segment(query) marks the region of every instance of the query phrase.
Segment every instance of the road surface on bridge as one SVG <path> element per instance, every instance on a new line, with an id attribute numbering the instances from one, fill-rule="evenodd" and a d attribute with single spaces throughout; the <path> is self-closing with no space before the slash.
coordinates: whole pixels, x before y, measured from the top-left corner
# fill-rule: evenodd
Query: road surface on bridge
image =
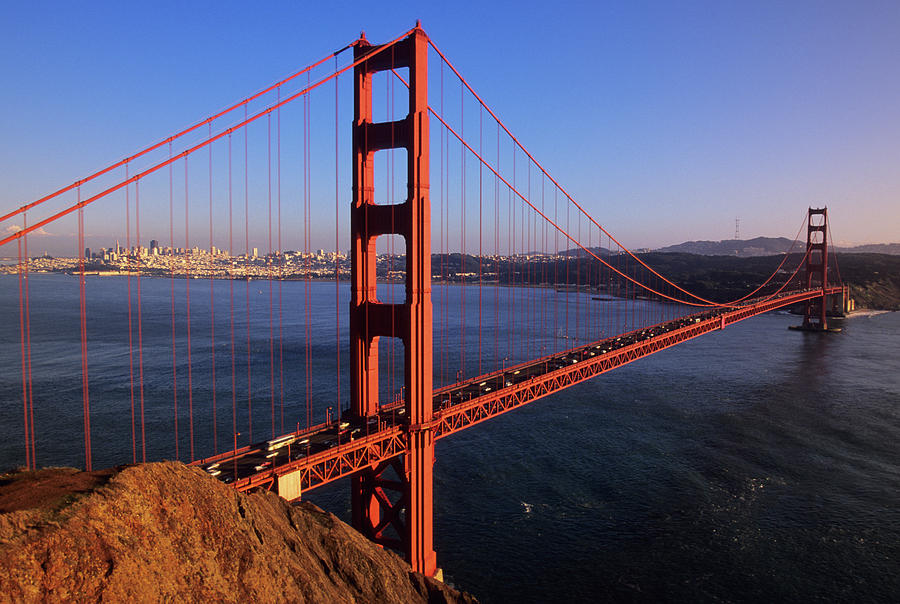
<path id="1" fill-rule="evenodd" d="M 735 322 L 822 295 L 820 288 L 759 299 L 745 305 L 704 311 L 645 328 L 603 339 L 436 389 L 433 395 L 434 418 L 431 427 L 439 439 L 578 382 Z M 378 415 L 367 418 L 350 417 L 348 413 L 306 430 L 301 430 L 193 462 L 219 479 L 240 489 L 277 488 L 278 477 L 297 472 L 303 472 L 301 483 L 303 491 L 327 484 L 365 467 L 402 454 L 404 434 L 409 430 L 404 401 L 400 400 L 382 406 Z M 840 288 L 833 288 L 832 294 L 840 293 Z"/>

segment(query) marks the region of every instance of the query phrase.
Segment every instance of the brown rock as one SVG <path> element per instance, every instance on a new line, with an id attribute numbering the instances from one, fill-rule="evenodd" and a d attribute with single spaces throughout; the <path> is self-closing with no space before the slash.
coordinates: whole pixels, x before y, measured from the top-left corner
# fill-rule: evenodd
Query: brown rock
<path id="1" fill-rule="evenodd" d="M 293 507 L 272 493 L 241 494 L 198 470 L 173 461 L 126 467 L 120 470 L 89 473 L 68 469 L 51 469 L 0 476 L 0 602 L 193 602 L 403 602 L 475 602 L 474 598 L 412 571 L 396 554 L 379 548 L 333 516 L 306 502 Z"/>

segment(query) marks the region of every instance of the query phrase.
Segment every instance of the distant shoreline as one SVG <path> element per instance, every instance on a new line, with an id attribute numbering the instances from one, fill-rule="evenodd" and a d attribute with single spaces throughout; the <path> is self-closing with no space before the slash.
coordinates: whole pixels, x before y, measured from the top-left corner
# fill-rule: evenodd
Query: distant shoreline
<path id="1" fill-rule="evenodd" d="M 670 253 L 648 253 L 641 257 L 657 271 L 694 294 L 709 299 L 733 300 L 767 279 L 778 262 L 778 257 L 741 258 Z M 433 285 L 451 284 L 507 286 L 563 289 L 575 287 L 600 297 L 614 293 L 613 289 L 603 290 L 604 284 L 611 288 L 617 284 L 598 283 L 600 272 L 606 273 L 605 279 L 609 279 L 611 272 L 592 270 L 583 263 L 576 265 L 579 269 L 565 275 L 553 275 L 538 269 L 546 264 L 546 259 L 492 258 L 480 280 L 479 273 L 482 269 L 477 258 L 469 256 L 447 257 L 446 271 L 432 276 Z M 257 263 L 244 265 L 240 259 L 226 265 L 214 264 L 199 266 L 187 273 L 183 264 L 143 267 L 140 272 L 124 270 L 98 270 L 101 266 L 85 266 L 87 276 L 135 276 L 189 279 L 213 279 L 227 281 L 280 281 L 350 282 L 350 267 L 342 261 L 338 277 L 334 273 L 335 264 L 318 262 L 310 267 L 296 265 L 274 266 Z M 842 281 L 850 287 L 851 296 L 859 310 L 900 311 L 900 256 L 877 254 L 849 254 L 841 256 L 839 272 Z M 48 274 L 79 274 L 77 263 L 68 258 L 64 265 L 29 266 L 29 272 Z M 400 270 L 379 270 L 378 282 L 383 283 L 403 284 L 403 277 Z M 17 268 L 15 260 L 0 264 L 0 274 L 17 274 Z M 798 263 L 803 259 L 798 253 L 795 258 Z M 497 281 L 498 274 L 503 276 L 502 282 Z M 433 268 L 437 257 L 433 256 Z M 557 278 L 559 283 L 549 282 Z M 515 278 L 509 283 L 508 276 Z"/>
<path id="2" fill-rule="evenodd" d="M 869 309 L 861 309 L 852 311 L 846 314 L 843 318 L 855 318 L 860 317 L 867 318 L 875 316 L 889 313 L 894 312 L 900 312 L 900 311 L 885 310 Z"/>
<path id="3" fill-rule="evenodd" d="M 140 272 L 126 271 L 84 271 L 84 277 L 115 277 L 126 276 L 148 278 L 170 278 L 204 280 L 214 279 L 218 280 L 249 281 L 310 281 L 333 282 L 335 278 L 288 276 L 273 276 L 269 277 L 263 276 L 255 277 L 220 275 L 198 275 L 179 273 L 161 273 L 157 271 Z M 79 276 L 81 272 L 62 271 L 37 271 L 31 270 L 28 275 L 52 275 Z M 340 282 L 349 281 L 349 277 L 342 274 L 340 278 Z M 391 281 L 380 281 L 384 283 L 391 283 Z M 17 273 L 7 273 L 12 276 Z"/>

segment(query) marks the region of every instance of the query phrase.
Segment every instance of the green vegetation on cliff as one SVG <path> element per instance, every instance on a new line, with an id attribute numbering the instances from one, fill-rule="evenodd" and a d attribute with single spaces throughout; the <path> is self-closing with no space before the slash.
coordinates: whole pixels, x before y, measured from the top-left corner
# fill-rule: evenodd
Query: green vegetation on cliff
<path id="1" fill-rule="evenodd" d="M 705 256 L 676 253 L 649 253 L 640 255 L 645 262 L 689 291 L 716 301 L 727 301 L 742 296 L 763 282 L 781 263 L 784 255 L 741 258 L 730 256 Z M 829 255 L 830 268 L 829 275 L 833 279 L 839 275 L 841 280 L 851 286 L 851 297 L 856 300 L 857 307 L 884 310 L 900 310 L 900 256 L 884 254 L 864 253 L 838 254 L 836 266 L 833 255 Z M 803 256 L 793 253 L 784 264 L 785 268 L 796 267 Z"/>
<path id="2" fill-rule="evenodd" d="M 576 286 L 614 295 L 633 292 L 633 287 L 582 250 L 571 250 L 560 256 L 526 255 L 510 258 L 493 257 L 480 259 L 476 256 L 456 254 L 432 256 L 432 267 L 435 280 L 462 281 L 522 285 L 557 286 Z M 730 255 L 718 256 L 671 252 L 650 252 L 639 254 L 640 259 L 658 272 L 692 293 L 717 302 L 726 302 L 743 297 L 763 283 L 784 262 L 780 273 L 759 295 L 773 293 L 803 260 L 803 253 L 792 253 L 786 260 L 784 255 L 741 257 Z M 829 275 L 832 280 L 839 278 L 851 287 L 851 295 L 856 301 L 857 307 L 884 310 L 900 310 L 900 256 L 870 253 L 838 253 L 836 265 L 833 255 L 829 255 Z M 611 255 L 605 250 L 593 249 L 593 253 L 606 260 L 609 264 L 643 282 L 654 283 L 658 279 L 624 255 Z"/>

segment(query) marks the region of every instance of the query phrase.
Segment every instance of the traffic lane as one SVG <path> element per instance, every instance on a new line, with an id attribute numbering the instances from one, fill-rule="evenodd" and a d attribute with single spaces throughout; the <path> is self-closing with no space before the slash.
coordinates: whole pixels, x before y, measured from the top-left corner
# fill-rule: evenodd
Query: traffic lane
<path id="1" fill-rule="evenodd" d="M 267 441 L 253 445 L 253 449 L 237 458 L 225 459 L 206 467 L 207 472 L 224 481 L 231 481 L 249 476 L 272 467 L 326 450 L 343 442 L 349 442 L 361 437 L 401 423 L 405 418 L 405 407 L 393 407 L 379 412 L 377 419 L 340 421 L 327 428 L 272 451 L 268 450 Z M 718 315 L 725 311 L 710 311 L 697 316 L 684 317 L 632 334 L 608 339 L 549 357 L 477 382 L 469 382 L 435 396 L 432 401 L 436 410 L 464 402 L 496 390 L 510 387 L 551 371 L 595 357 L 663 334 Z"/>
<path id="2" fill-rule="evenodd" d="M 473 381 L 462 384 L 450 390 L 445 390 L 433 398 L 433 408 L 438 411 L 447 407 L 462 403 L 495 390 L 509 387 L 551 371 L 594 358 L 599 354 L 605 354 L 644 341 L 657 337 L 674 330 L 720 315 L 725 310 L 717 310 L 681 318 L 634 333 L 604 340 L 598 343 L 593 343 L 540 360 L 511 371 L 504 371 L 501 375 L 492 377 L 477 383 Z"/>
<path id="3" fill-rule="evenodd" d="M 270 452 L 267 441 L 253 445 L 251 450 L 236 458 L 225 459 L 205 467 L 207 472 L 226 482 L 247 477 L 269 468 L 327 450 L 343 442 L 348 442 L 391 427 L 405 423 L 405 408 L 399 404 L 380 410 L 377 418 L 341 420 L 324 429 Z M 551 356 L 477 382 L 471 381 L 432 397 L 435 410 L 462 403 L 492 391 L 510 387 L 551 371 L 629 346 L 702 321 L 717 317 L 729 309 L 717 309 L 680 318 L 637 332 L 611 338 Z"/>

